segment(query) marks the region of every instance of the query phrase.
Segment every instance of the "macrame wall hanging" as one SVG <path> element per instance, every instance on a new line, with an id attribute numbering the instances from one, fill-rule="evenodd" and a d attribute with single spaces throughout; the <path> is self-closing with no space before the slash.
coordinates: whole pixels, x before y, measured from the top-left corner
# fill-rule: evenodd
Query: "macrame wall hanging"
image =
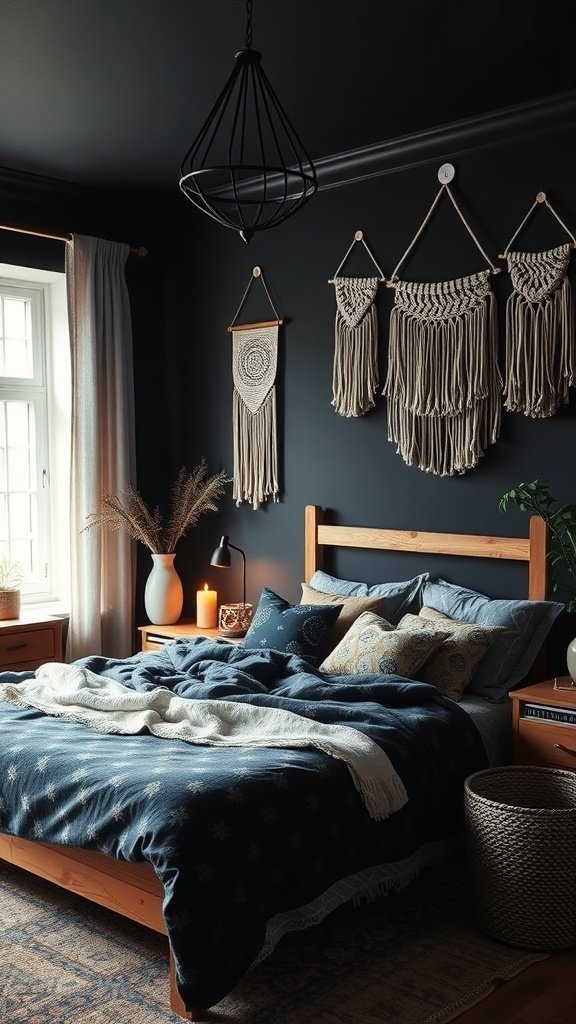
<path id="1" fill-rule="evenodd" d="M 283 323 L 274 307 L 260 267 L 254 267 L 251 277 L 233 321 L 227 330 L 232 333 L 233 357 L 233 447 L 234 451 L 233 496 L 237 506 L 247 500 L 255 510 L 268 499 L 278 500 L 278 470 L 276 400 L 275 381 L 277 368 L 278 328 Z M 235 324 L 253 281 L 259 279 L 262 283 L 276 319 L 257 323 Z"/>
<path id="2" fill-rule="evenodd" d="M 534 203 L 499 258 L 506 259 L 513 287 L 506 309 L 506 353 L 504 403 L 507 410 L 520 412 L 529 417 L 542 418 L 553 416 L 561 404 L 569 401 L 569 388 L 576 383 L 575 327 L 570 285 L 567 274 L 571 253 L 576 244 L 576 239 L 553 209 L 544 192 L 539 192 Z M 511 247 L 531 215 L 542 203 L 548 208 L 569 236 L 570 241 L 544 252 L 527 252 L 511 251 Z"/>
<path id="3" fill-rule="evenodd" d="M 385 282 L 385 277 L 364 239 L 363 232 L 359 230 L 334 275 L 328 283 L 334 284 L 337 308 L 335 322 L 335 348 L 333 368 L 333 395 L 332 404 L 340 415 L 347 417 L 360 417 L 375 405 L 374 396 L 378 388 L 378 342 L 377 313 L 374 302 L 379 282 Z M 379 277 L 344 277 L 339 274 L 356 242 L 362 242 L 378 272 Z"/>
<path id="4" fill-rule="evenodd" d="M 437 176 L 441 186 L 418 232 L 397 265 L 387 286 L 395 288 L 395 303 L 391 314 L 387 380 L 382 393 L 388 397 L 388 439 L 394 441 L 405 462 L 428 472 L 443 476 L 461 474 L 474 467 L 489 445 L 498 439 L 501 415 L 501 377 L 498 366 L 496 306 L 490 283 L 490 275 L 501 272 L 491 261 L 468 224 L 449 187 L 455 172 L 452 164 L 443 164 Z M 420 283 L 398 280 L 398 271 L 420 237 L 444 191 L 448 195 L 468 232 L 489 265 L 489 269 L 459 279 L 434 283 Z"/>

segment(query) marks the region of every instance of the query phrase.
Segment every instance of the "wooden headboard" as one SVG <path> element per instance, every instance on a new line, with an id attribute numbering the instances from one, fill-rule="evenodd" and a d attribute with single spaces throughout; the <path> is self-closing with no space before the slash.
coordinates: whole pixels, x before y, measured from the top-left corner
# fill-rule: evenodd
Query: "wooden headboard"
<path id="1" fill-rule="evenodd" d="M 319 506 L 307 505 L 305 511 L 305 580 L 308 584 L 314 572 L 322 567 L 321 550 L 324 546 L 362 548 L 376 550 L 398 551 L 522 561 L 528 563 L 528 597 L 532 600 L 545 600 L 548 593 L 548 529 L 543 519 L 537 515 L 530 518 L 528 537 L 507 537 L 397 530 L 377 528 L 330 525 L 324 522 L 324 512 Z"/>

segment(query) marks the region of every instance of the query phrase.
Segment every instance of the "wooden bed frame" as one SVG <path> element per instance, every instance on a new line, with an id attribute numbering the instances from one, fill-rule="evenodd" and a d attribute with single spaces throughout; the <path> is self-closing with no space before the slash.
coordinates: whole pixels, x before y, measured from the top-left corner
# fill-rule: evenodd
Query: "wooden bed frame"
<path id="1" fill-rule="evenodd" d="M 0 833 L 0 858 L 165 935 L 166 928 L 162 912 L 163 888 L 150 863 L 126 863 L 96 852 L 23 839 Z M 522 561 L 528 564 L 528 597 L 534 600 L 546 599 L 548 586 L 548 530 L 541 517 L 531 517 L 528 538 L 469 535 L 330 525 L 324 522 L 322 509 L 309 504 L 305 511 L 305 581 L 309 582 L 314 572 L 321 567 L 323 547 L 346 547 Z M 174 964 L 170 950 L 170 1009 L 188 1021 L 209 1020 L 209 1011 L 187 1011 L 176 987 Z"/>

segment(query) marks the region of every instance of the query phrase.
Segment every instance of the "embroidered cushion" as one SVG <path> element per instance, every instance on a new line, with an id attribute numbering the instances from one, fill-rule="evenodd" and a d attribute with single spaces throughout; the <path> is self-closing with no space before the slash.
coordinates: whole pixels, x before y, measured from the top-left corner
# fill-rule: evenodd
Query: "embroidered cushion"
<path id="1" fill-rule="evenodd" d="M 425 573 L 406 581 L 383 583 L 373 585 L 340 579 L 318 570 L 314 573 L 309 586 L 318 591 L 339 596 L 356 597 L 378 597 L 386 599 L 385 612 L 386 618 L 393 624 L 397 623 L 403 614 L 410 612 L 418 612 L 422 604 L 421 597 L 424 586 L 429 579 L 429 574 Z"/>
<path id="2" fill-rule="evenodd" d="M 341 604 L 327 606 L 317 605 L 293 605 L 265 586 L 262 592 L 250 626 L 243 642 L 243 647 L 254 648 L 273 648 L 287 653 L 300 655 L 317 661 L 323 657 L 327 650 L 329 636 L 342 608 Z"/>
<path id="3" fill-rule="evenodd" d="M 445 695 L 458 702 L 471 680 L 478 665 L 496 638 L 502 633 L 502 629 L 458 622 L 434 610 L 423 607 L 418 616 L 408 614 L 401 619 L 398 628 L 412 631 L 416 629 L 437 629 L 449 634 L 434 654 L 427 660 L 418 673 L 418 678 L 435 686 Z"/>
<path id="4" fill-rule="evenodd" d="M 526 676 L 554 622 L 564 607 L 562 603 L 549 601 L 511 600 L 493 600 L 481 593 L 439 579 L 433 582 L 428 581 L 423 588 L 423 604 L 459 621 L 491 627 L 500 627 L 503 632 L 492 644 L 476 670 L 466 691 L 482 696 L 491 701 L 499 701 Z"/>
<path id="5" fill-rule="evenodd" d="M 331 647 L 335 646 L 342 638 L 359 615 L 366 611 L 371 611 L 377 614 L 383 614 L 386 602 L 384 598 L 378 597 L 346 597 L 323 593 L 302 582 L 302 604 L 317 605 L 340 605 L 342 609 L 332 630 L 329 639 Z"/>
<path id="6" fill-rule="evenodd" d="M 364 612 L 357 618 L 341 641 L 320 665 L 320 670 L 328 674 L 338 675 L 357 674 L 393 674 L 408 678 L 413 678 L 424 663 L 439 647 L 448 634 L 435 629 L 422 629 L 411 632 L 396 629 L 385 619 L 372 612 Z"/>

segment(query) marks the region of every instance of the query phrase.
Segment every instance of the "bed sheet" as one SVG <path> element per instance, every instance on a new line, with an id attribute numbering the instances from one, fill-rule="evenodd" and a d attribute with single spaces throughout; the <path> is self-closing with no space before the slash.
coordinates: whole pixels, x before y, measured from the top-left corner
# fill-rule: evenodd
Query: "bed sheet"
<path id="1" fill-rule="evenodd" d="M 268 922 L 314 903 L 344 880 L 363 876 L 376 882 L 379 865 L 407 863 L 425 845 L 448 841 L 462 830 L 463 780 L 488 764 L 479 732 L 467 713 L 428 684 L 387 676 L 325 677 L 302 658 L 273 651 L 251 651 L 207 639 L 169 642 L 159 654 L 142 654 L 121 661 L 102 658 L 83 659 L 77 663 L 141 691 L 161 684 L 190 699 L 221 699 L 289 710 L 321 722 L 349 725 L 366 733 L 384 749 L 407 789 L 409 802 L 383 822 L 371 819 L 343 763 L 317 750 L 208 748 L 146 735 L 118 736 L 97 733 L 84 725 L 46 716 L 33 709 L 0 703 L 0 829 L 8 834 L 104 852 L 123 861 L 148 860 L 164 883 L 164 915 L 175 961 L 178 987 L 189 1009 L 211 1007 L 229 992 L 266 947 Z M 16 682 L 33 673 L 4 673 L 0 680 Z"/>

